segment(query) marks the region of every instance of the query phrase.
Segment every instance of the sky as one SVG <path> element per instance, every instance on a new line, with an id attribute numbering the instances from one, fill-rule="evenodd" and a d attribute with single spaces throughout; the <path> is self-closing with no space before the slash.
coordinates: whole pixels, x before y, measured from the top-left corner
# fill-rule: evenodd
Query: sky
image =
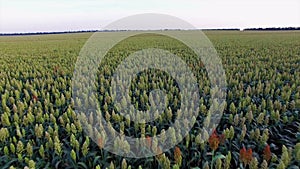
<path id="1" fill-rule="evenodd" d="M 0 33 L 12 33 L 62 31 L 91 30 L 99 30 L 110 23 L 127 16 L 146 13 L 156 13 L 165 14 L 177 17 L 191 23 L 195 27 L 200 29 L 219 28 L 240 28 L 240 29 L 252 27 L 300 27 L 300 0 L 0 0 Z"/>

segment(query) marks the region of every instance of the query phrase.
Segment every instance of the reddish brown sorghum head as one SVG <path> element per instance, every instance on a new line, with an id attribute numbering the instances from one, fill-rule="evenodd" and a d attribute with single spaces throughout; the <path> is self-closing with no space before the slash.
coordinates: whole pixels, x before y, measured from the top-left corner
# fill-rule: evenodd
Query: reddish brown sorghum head
<path id="1" fill-rule="evenodd" d="M 247 150 L 246 158 L 247 162 L 247 164 L 251 164 L 249 163 L 251 162 L 253 157 L 252 156 L 252 149 L 251 148 Z"/>
<path id="2" fill-rule="evenodd" d="M 270 146 L 268 145 L 267 144 L 263 151 L 263 158 L 267 161 L 269 161 L 271 158 L 272 154 L 271 153 Z"/>
<path id="3" fill-rule="evenodd" d="M 38 101 L 38 97 L 35 95 L 32 96 L 32 97 L 34 101 Z"/>
<path id="4" fill-rule="evenodd" d="M 103 146 L 103 139 L 102 138 L 98 138 L 98 144 L 99 148 L 103 148 L 104 144 Z"/>
<path id="5" fill-rule="evenodd" d="M 181 152 L 180 148 L 176 146 L 174 152 L 174 157 L 176 162 L 178 162 L 179 161 L 181 156 Z"/>
<path id="6" fill-rule="evenodd" d="M 152 144 L 152 141 L 150 136 L 146 136 L 146 143 L 148 148 L 150 148 Z"/>
<path id="7" fill-rule="evenodd" d="M 217 135 L 216 130 L 214 130 L 211 136 L 210 136 L 208 141 L 209 143 L 210 148 L 215 151 L 218 147 L 220 142 L 219 136 Z"/>
<path id="8" fill-rule="evenodd" d="M 156 157 L 158 160 L 162 158 L 161 157 L 163 156 L 163 153 L 159 146 L 157 146 L 156 153 L 157 154 Z"/>
<path id="9" fill-rule="evenodd" d="M 57 72 L 59 68 L 59 66 L 56 66 L 53 68 L 53 72 L 56 73 L 57 73 Z"/>
<path id="10" fill-rule="evenodd" d="M 247 150 L 246 149 L 244 146 L 241 150 L 240 148 L 240 159 L 246 166 L 246 164 L 250 164 L 250 161 L 251 163 L 253 157 L 252 156 L 252 150 L 251 148 Z"/>
<path id="11" fill-rule="evenodd" d="M 180 148 L 176 146 L 174 151 L 174 155 L 175 163 L 180 166 L 181 166 L 182 162 L 182 157 Z"/>
<path id="12" fill-rule="evenodd" d="M 241 150 L 240 148 L 240 159 L 244 164 L 246 161 L 246 152 L 247 154 L 246 149 L 244 146 Z"/>

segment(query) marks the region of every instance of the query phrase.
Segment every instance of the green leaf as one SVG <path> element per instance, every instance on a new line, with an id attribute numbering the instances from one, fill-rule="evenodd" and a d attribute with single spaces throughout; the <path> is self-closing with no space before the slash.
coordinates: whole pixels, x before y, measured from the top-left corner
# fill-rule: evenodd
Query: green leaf
<path id="1" fill-rule="evenodd" d="M 87 165 L 84 163 L 83 162 L 79 162 L 78 165 L 82 166 L 84 169 L 88 169 Z"/>
<path id="2" fill-rule="evenodd" d="M 100 156 L 96 156 L 93 161 L 93 166 L 96 166 L 97 165 L 97 161 L 102 157 Z"/>
<path id="3" fill-rule="evenodd" d="M 212 160 L 214 162 L 216 159 L 221 158 L 219 159 L 224 159 L 225 157 L 225 156 L 221 154 L 217 154 L 219 155 L 214 156 Z"/>

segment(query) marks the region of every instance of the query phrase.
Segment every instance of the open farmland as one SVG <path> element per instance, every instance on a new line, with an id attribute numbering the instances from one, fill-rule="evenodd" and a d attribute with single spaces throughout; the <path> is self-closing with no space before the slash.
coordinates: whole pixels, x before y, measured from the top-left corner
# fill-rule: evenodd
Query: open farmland
<path id="1" fill-rule="evenodd" d="M 198 81 L 200 91 L 199 116 L 194 118 L 196 122 L 189 134 L 175 147 L 156 156 L 143 159 L 125 158 L 113 154 L 103 149 L 104 137 L 99 137 L 97 144 L 87 136 L 74 110 L 74 106 L 92 104 L 87 97 L 85 102 L 77 103 L 72 96 L 72 78 L 76 61 L 81 49 L 92 33 L 85 33 L 50 35 L 18 36 L 0 36 L 0 96 L 1 100 L 0 111 L 0 168 L 23 168 L 27 166 L 31 168 L 120 168 L 125 169 L 130 168 L 218 168 L 299 168 L 300 162 L 300 31 L 279 31 L 269 32 L 247 31 L 243 32 L 233 31 L 207 31 L 206 34 L 213 44 L 221 59 L 226 75 L 227 84 L 225 108 L 221 121 L 214 131 L 208 131 L 202 136 L 203 119 L 212 103 L 210 99 L 210 83 L 202 62 L 193 60 L 192 53 L 182 44 L 170 38 L 154 34 L 144 34 L 132 37 L 122 42 L 113 48 L 99 66 L 97 77 L 97 97 L 100 107 L 99 113 L 118 131 L 132 137 L 146 137 L 146 146 L 153 151 L 159 151 L 152 136 L 163 133 L 174 120 L 181 100 L 179 88 L 171 77 L 161 71 L 152 69 L 141 72 L 131 83 L 130 99 L 138 110 L 147 110 L 151 101 L 149 91 L 155 89 L 166 89 L 168 98 L 168 108 L 158 114 L 156 120 L 148 124 L 135 123 L 121 116 L 115 109 L 109 92 L 112 75 L 117 65 L 133 51 L 150 47 L 161 46 L 182 58 L 191 68 Z M 127 145 L 120 139 L 111 144 L 117 145 Z M 88 116 L 87 121 L 94 121 L 93 116 Z M 176 137 L 167 139 L 179 139 Z"/>

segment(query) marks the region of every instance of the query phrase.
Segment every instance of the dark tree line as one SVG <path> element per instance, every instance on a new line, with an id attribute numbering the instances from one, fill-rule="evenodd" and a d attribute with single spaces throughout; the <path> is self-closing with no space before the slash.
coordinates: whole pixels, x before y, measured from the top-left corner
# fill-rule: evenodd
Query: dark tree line
<path id="1" fill-rule="evenodd" d="M 249 28 L 243 29 L 246 31 L 273 31 L 288 30 L 300 30 L 300 27 L 273 27 L 269 28 Z"/>

